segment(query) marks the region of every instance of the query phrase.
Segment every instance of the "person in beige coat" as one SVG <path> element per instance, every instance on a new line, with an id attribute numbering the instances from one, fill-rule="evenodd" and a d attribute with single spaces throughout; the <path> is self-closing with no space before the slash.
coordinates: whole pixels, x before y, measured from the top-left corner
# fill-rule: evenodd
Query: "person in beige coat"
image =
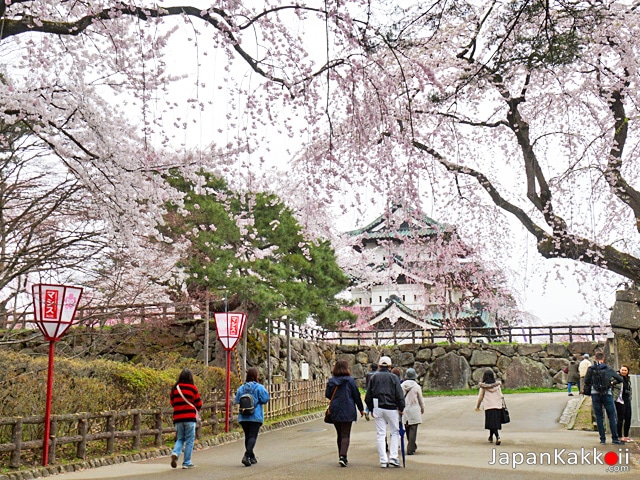
<path id="1" fill-rule="evenodd" d="M 418 427 L 422 420 L 422 415 L 424 412 L 424 402 L 422 392 L 422 387 L 416 382 L 417 374 L 414 368 L 408 368 L 405 374 L 406 379 L 401 384 L 405 397 L 405 409 L 402 417 L 402 421 L 405 427 L 407 438 L 407 455 L 414 455 L 417 448 L 416 440 Z"/>
<path id="2" fill-rule="evenodd" d="M 502 424 L 502 420 L 503 396 L 501 388 L 501 382 L 496 380 L 493 370 L 488 369 L 484 372 L 482 382 L 478 383 L 480 387 L 475 410 L 480 411 L 481 404 L 484 403 L 485 418 L 485 429 L 489 430 L 489 442 L 492 442 L 495 435 L 495 445 L 501 445 L 501 440 L 499 434 Z"/>

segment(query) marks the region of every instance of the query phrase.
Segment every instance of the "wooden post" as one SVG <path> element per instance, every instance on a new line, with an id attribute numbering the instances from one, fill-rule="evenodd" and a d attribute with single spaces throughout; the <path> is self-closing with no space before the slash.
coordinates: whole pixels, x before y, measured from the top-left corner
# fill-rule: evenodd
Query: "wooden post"
<path id="1" fill-rule="evenodd" d="M 139 450 L 141 445 L 141 415 L 139 410 L 135 410 L 133 414 L 133 430 L 135 434 L 133 438 L 132 449 L 135 450 Z"/>
<path id="2" fill-rule="evenodd" d="M 58 419 L 54 416 L 50 423 L 50 430 L 49 435 L 50 441 L 48 449 L 48 459 L 49 463 L 55 463 L 56 461 L 57 432 L 58 428 Z"/>
<path id="3" fill-rule="evenodd" d="M 113 411 L 108 413 L 107 419 L 107 423 L 106 428 L 109 435 L 107 438 L 106 449 L 106 454 L 110 455 L 114 453 L 115 439 L 115 431 L 116 433 L 115 424 L 116 424 L 115 419 L 116 412 Z"/>
<path id="4" fill-rule="evenodd" d="M 14 445 L 14 449 L 11 454 L 9 465 L 9 467 L 14 468 L 19 468 L 21 463 L 22 430 L 23 426 L 23 421 L 22 417 L 18 417 L 12 429 L 11 441 Z"/>
<path id="5" fill-rule="evenodd" d="M 81 438 L 77 445 L 76 457 L 84 460 L 86 457 L 87 437 L 88 423 L 86 416 L 83 416 L 78 419 L 78 427 L 77 425 L 78 434 Z"/>
<path id="6" fill-rule="evenodd" d="M 162 410 L 160 409 L 155 412 L 155 428 L 156 432 L 154 440 L 154 447 L 161 447 L 163 443 L 162 426 Z"/>

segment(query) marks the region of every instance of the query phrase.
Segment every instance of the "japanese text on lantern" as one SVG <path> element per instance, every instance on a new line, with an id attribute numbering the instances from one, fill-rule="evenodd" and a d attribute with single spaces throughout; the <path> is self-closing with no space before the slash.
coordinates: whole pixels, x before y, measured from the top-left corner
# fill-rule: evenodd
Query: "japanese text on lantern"
<path id="1" fill-rule="evenodd" d="M 58 305 L 58 290 L 45 290 L 44 314 L 44 318 L 57 320 L 58 316 L 58 311 L 57 313 Z"/>
<path id="2" fill-rule="evenodd" d="M 240 317 L 237 315 L 231 315 L 231 317 L 229 325 L 229 335 L 233 337 L 238 337 L 239 335 L 239 323 Z"/>

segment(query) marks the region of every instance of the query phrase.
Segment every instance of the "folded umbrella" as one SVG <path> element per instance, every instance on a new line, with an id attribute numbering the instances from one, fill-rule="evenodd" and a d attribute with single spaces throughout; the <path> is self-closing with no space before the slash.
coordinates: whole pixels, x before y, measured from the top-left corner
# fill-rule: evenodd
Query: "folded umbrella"
<path id="1" fill-rule="evenodd" d="M 401 450 L 403 465 L 406 469 L 406 458 L 405 449 L 404 438 L 405 430 L 401 419 L 399 423 L 399 428 L 400 442 Z"/>

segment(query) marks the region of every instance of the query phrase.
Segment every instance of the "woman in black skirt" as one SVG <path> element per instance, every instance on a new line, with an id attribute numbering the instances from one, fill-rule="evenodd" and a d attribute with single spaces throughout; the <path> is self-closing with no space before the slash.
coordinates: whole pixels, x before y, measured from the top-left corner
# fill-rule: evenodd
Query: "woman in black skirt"
<path id="1" fill-rule="evenodd" d="M 479 393 L 475 410 L 480 411 L 480 406 L 484 401 L 485 421 L 485 429 L 489 430 L 489 442 L 492 442 L 495 435 L 495 444 L 500 446 L 501 440 L 499 434 L 502 423 L 501 411 L 503 407 L 502 401 L 503 397 L 501 387 L 501 382 L 495 379 L 494 373 L 490 368 L 484 372 L 482 381 L 479 385 Z"/>

